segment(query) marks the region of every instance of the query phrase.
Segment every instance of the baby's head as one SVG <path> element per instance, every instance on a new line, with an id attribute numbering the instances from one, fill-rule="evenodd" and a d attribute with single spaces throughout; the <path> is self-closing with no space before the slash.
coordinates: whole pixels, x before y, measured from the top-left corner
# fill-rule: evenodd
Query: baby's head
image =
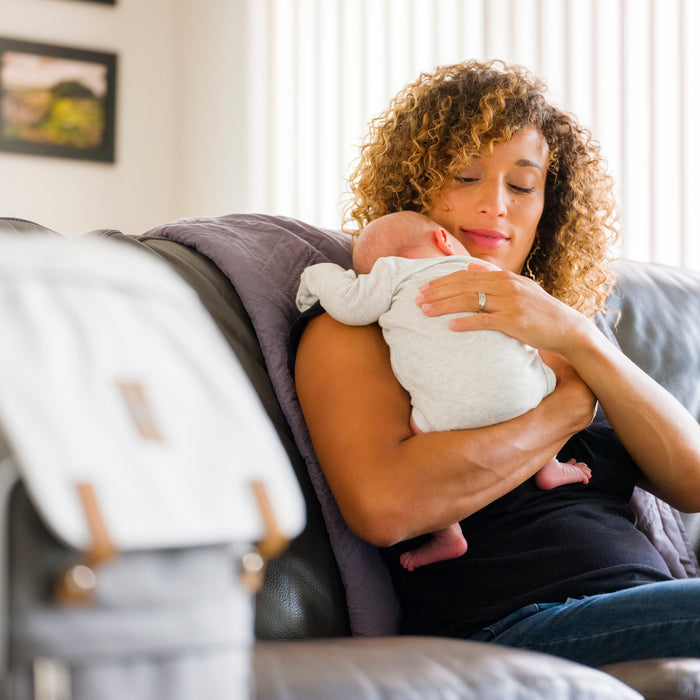
<path id="1" fill-rule="evenodd" d="M 383 216 L 370 222 L 355 239 L 353 249 L 353 268 L 357 274 L 368 274 L 379 257 L 394 256 L 413 258 L 435 257 L 447 255 L 468 255 L 467 251 L 461 243 L 428 217 L 417 212 L 409 211 L 400 211 Z"/>

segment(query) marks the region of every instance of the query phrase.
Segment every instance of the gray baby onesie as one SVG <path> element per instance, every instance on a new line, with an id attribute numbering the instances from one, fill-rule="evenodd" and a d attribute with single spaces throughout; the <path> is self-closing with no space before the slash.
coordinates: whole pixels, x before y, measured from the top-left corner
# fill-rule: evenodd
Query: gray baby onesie
<path id="1" fill-rule="evenodd" d="M 378 321 L 390 350 L 392 368 L 397 378 L 411 396 L 414 422 L 423 432 L 481 427 L 508 420 L 533 408 L 555 387 L 556 379 L 551 369 L 545 365 L 535 349 L 497 331 L 456 332 L 447 328 L 450 318 L 470 315 L 464 312 L 428 318 L 416 303 L 419 286 L 435 278 L 464 268 L 475 259 L 460 255 L 415 260 L 397 257 L 379 258 L 368 275 L 358 275 L 330 262 L 312 265 L 303 272 L 297 296 L 297 306 L 302 312 L 318 301 L 333 318 L 348 325 L 367 325 Z"/>

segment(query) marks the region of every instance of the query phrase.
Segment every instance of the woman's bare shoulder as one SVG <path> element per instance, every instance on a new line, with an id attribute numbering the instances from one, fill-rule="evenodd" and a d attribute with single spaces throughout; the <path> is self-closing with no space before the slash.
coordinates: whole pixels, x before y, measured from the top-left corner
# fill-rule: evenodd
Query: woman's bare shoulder
<path id="1" fill-rule="evenodd" d="M 301 339 L 296 359 L 296 378 L 297 392 L 316 454 L 347 523 L 357 534 L 371 541 L 379 533 L 384 534 L 385 526 L 381 524 L 373 531 L 372 524 L 380 521 L 370 515 L 371 509 L 384 510 L 385 494 L 392 494 L 390 474 L 394 471 L 389 465 L 397 463 L 403 442 L 411 437 L 409 421 L 410 399 L 392 373 L 388 349 L 378 326 L 345 326 L 325 314 L 310 322 Z"/>
<path id="2" fill-rule="evenodd" d="M 298 346 L 295 370 L 297 388 L 305 415 L 317 407 L 324 411 L 353 416 L 362 411 L 374 414 L 376 401 L 386 405 L 392 403 L 400 405 L 404 420 L 409 409 L 409 398 L 392 372 L 389 356 L 389 350 L 377 325 L 351 326 L 340 323 L 327 314 L 323 314 L 309 322 Z"/>

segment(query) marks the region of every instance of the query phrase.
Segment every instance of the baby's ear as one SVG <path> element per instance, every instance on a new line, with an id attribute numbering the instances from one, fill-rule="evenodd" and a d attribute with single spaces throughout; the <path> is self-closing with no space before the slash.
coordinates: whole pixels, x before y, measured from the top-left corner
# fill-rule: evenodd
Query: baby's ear
<path id="1" fill-rule="evenodd" d="M 447 232 L 441 228 L 437 228 L 434 232 L 435 243 L 440 250 L 446 255 L 457 255 L 449 239 Z"/>

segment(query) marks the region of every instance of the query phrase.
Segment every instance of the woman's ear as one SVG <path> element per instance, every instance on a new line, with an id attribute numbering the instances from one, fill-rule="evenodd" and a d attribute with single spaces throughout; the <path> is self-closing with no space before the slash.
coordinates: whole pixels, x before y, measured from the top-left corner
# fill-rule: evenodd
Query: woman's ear
<path id="1" fill-rule="evenodd" d="M 443 228 L 439 228 L 434 231 L 434 237 L 437 247 L 446 255 L 457 255 L 449 239 L 447 232 Z"/>

